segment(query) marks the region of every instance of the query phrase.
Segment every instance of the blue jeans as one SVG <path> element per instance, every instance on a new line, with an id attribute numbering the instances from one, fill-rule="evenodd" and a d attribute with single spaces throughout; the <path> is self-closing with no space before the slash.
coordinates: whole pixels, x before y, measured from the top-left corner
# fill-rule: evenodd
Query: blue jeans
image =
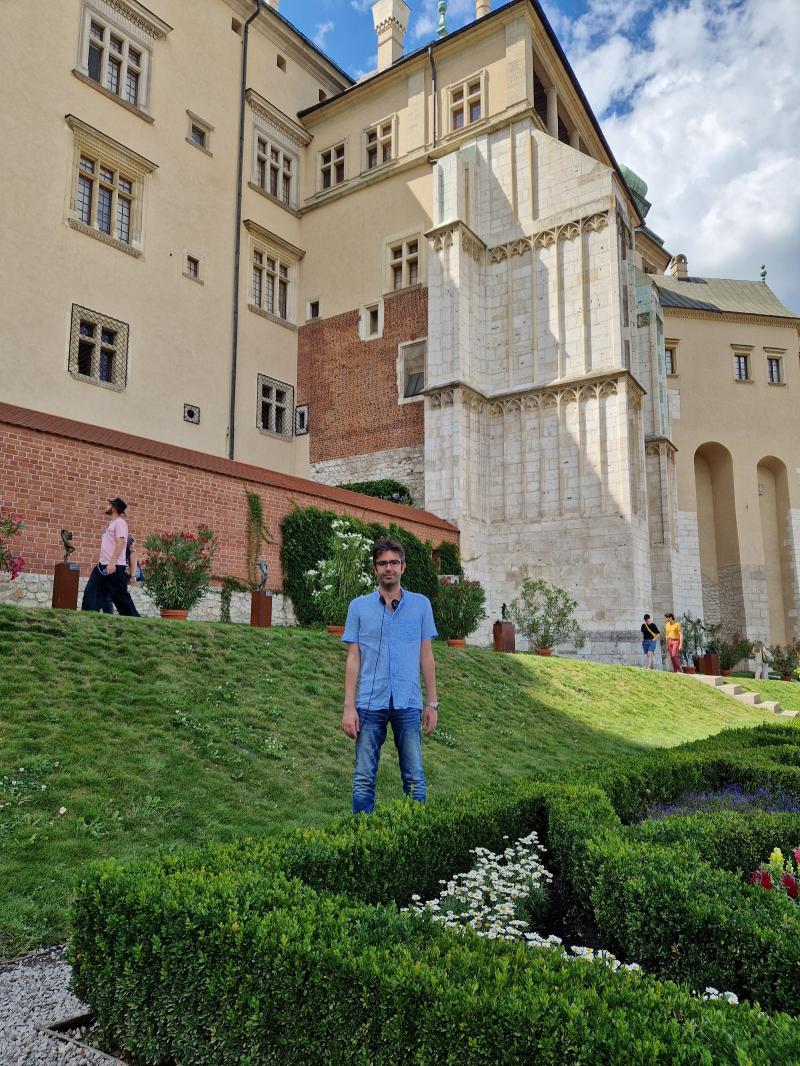
<path id="1" fill-rule="evenodd" d="M 352 809 L 354 814 L 372 812 L 374 808 L 376 781 L 381 750 L 387 735 L 387 725 L 391 724 L 399 759 L 400 771 L 404 792 L 416 801 L 424 802 L 426 798 L 426 783 L 422 763 L 421 734 L 421 710 L 412 708 L 384 708 L 382 709 L 358 710 L 360 728 L 356 742 L 352 797 Z"/>

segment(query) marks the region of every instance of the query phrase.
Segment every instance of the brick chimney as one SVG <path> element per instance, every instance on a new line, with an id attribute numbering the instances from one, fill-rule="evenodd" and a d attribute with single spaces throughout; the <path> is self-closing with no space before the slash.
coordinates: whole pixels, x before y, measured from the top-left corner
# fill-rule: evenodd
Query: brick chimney
<path id="1" fill-rule="evenodd" d="M 385 70 L 402 57 L 404 50 L 404 40 L 410 9 L 405 0 L 377 0 L 372 6 L 373 20 L 378 42 L 378 71 Z"/>
<path id="2" fill-rule="evenodd" d="M 476 20 L 490 13 L 491 7 L 490 0 L 476 0 Z"/>
<path id="3" fill-rule="evenodd" d="M 679 254 L 673 257 L 669 265 L 670 274 L 680 279 L 685 279 L 688 275 L 688 263 L 686 255 Z"/>

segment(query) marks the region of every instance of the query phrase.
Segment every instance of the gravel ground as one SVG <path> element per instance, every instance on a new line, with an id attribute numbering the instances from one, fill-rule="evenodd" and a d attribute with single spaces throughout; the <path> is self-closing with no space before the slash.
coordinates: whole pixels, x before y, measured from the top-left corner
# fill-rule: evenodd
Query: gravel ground
<path id="1" fill-rule="evenodd" d="M 0 968 L 0 1066 L 49 1066 L 53 1064 L 90 1064 L 94 1066 L 109 1062 L 108 1057 L 37 1031 L 35 1025 L 47 1025 L 86 1013 L 86 1008 L 68 989 L 70 967 L 65 960 L 63 946 L 31 953 Z"/>

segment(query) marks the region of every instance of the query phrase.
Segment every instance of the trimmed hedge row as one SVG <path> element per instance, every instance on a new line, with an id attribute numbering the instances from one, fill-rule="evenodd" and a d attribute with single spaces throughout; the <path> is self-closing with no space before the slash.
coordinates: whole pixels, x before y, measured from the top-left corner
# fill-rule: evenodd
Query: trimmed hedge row
<path id="1" fill-rule="evenodd" d="M 407 487 L 402 483 L 394 479 L 387 478 L 361 482 L 341 484 L 337 487 L 384 500 L 413 507 L 413 500 Z"/>
<path id="2" fill-rule="evenodd" d="M 663 801 L 718 780 L 719 773 L 741 762 L 744 777 L 765 766 L 782 775 L 798 734 L 778 725 L 750 732 L 751 746 L 736 732 L 676 750 L 627 760 L 588 783 L 529 782 L 445 798 L 423 805 L 395 804 L 367 818 L 345 818 L 269 840 L 209 848 L 130 867 L 107 864 L 95 870 L 78 893 L 71 951 L 76 992 L 93 1007 L 109 1043 L 148 1063 L 318 1063 L 335 1064 L 580 1062 L 691 1063 L 764 1063 L 800 1061 L 800 1030 L 794 1017 L 699 1002 L 689 992 L 711 984 L 754 997 L 763 1007 L 797 1009 L 800 930 L 793 903 L 746 886 L 742 878 L 701 861 L 702 832 L 689 845 L 656 845 L 619 815 L 645 806 L 654 790 Z M 502 849 L 505 840 L 536 829 L 548 846 L 548 862 L 591 911 L 608 947 L 661 975 L 673 975 L 690 983 L 681 987 L 526 948 L 458 934 L 396 909 L 413 894 L 434 895 L 441 880 L 469 867 L 474 846 Z"/>

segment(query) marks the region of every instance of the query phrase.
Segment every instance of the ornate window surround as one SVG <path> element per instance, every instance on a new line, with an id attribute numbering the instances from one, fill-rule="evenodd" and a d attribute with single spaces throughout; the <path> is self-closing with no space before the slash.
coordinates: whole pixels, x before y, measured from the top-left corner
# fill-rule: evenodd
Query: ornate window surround
<path id="1" fill-rule="evenodd" d="M 73 303 L 71 310 L 68 362 L 68 372 L 77 380 L 118 392 L 124 391 L 127 384 L 129 334 L 128 324 L 104 314 Z M 101 331 L 110 329 L 115 335 L 115 341 L 112 345 L 116 359 L 116 365 L 112 381 L 100 380 L 98 362 L 102 341 Z M 91 339 L 95 350 L 92 361 L 92 374 L 84 374 L 79 372 L 79 346 L 81 342 L 81 322 L 87 323 L 95 328 L 98 334 Z"/>
<path id="2" fill-rule="evenodd" d="M 300 163 L 302 151 L 311 141 L 311 136 L 304 128 L 252 89 L 248 89 L 245 96 L 252 113 L 251 173 L 249 187 L 285 209 L 297 213 L 301 181 Z M 288 205 L 280 196 L 276 197 L 258 183 L 258 138 L 266 140 L 268 144 L 291 158 L 293 163 L 291 199 Z"/>

